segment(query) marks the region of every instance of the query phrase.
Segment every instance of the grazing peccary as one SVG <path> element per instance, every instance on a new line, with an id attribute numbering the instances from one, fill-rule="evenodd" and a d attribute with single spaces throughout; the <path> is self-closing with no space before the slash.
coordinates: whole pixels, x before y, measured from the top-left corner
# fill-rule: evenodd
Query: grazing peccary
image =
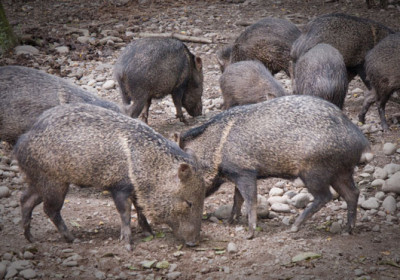
<path id="1" fill-rule="evenodd" d="M 358 74 L 369 89 L 369 84 L 365 78 L 365 73 L 363 65 L 366 53 L 376 45 L 381 39 L 394 32 L 387 27 L 377 22 L 367 19 L 348 15 L 340 13 L 333 13 L 320 16 L 309 22 L 305 27 L 305 29 L 298 39 L 293 43 L 290 55 L 293 63 L 291 71 L 295 68 L 295 65 L 299 58 L 316 45 L 320 43 L 326 43 L 337 49 L 341 53 L 348 72 L 348 80 L 349 82 Z"/>
<path id="2" fill-rule="evenodd" d="M 205 167 L 206 196 L 211 195 L 227 179 L 236 184 L 234 200 L 230 221 L 239 216 L 242 203 L 246 201 L 249 230 L 249 238 L 253 238 L 256 225 L 257 179 L 270 177 L 293 178 L 300 177 L 315 199 L 297 219 L 292 227 L 292 231 L 297 231 L 299 226 L 331 199 L 330 185 L 346 200 L 348 209 L 348 221 L 347 230 L 351 231 L 355 224 L 357 204 L 359 194 L 352 177 L 355 165 L 359 162 L 362 153 L 368 146 L 368 142 L 360 130 L 342 112 L 338 107 L 322 99 L 305 95 L 290 95 L 255 104 L 235 107 L 221 113 L 202 125 L 182 133 L 178 140 L 181 148 L 191 148 Z"/>
<path id="3" fill-rule="evenodd" d="M 128 104 L 132 101 L 134 102 L 131 116 L 137 118 L 143 110 L 143 118 L 147 124 L 148 112 L 153 98 L 160 99 L 171 93 L 176 110 L 176 115 L 180 121 L 185 122 L 182 110 L 182 105 L 193 118 L 202 114 L 202 101 L 203 83 L 202 62 L 201 58 L 192 54 L 184 43 L 176 39 L 168 38 L 144 38 L 135 40 L 126 47 L 116 63 L 114 70 L 115 77 L 119 84 L 123 103 Z"/>
<path id="4" fill-rule="evenodd" d="M 228 65 L 219 80 L 224 102 L 223 106 L 225 110 L 233 106 L 256 103 L 268 100 L 280 96 L 287 95 L 281 84 L 276 80 L 262 63 L 258 61 L 241 61 Z"/>
<path id="5" fill-rule="evenodd" d="M 385 106 L 391 95 L 396 91 L 400 90 L 400 32 L 389 35 L 375 46 L 373 49 L 368 52 L 365 61 L 365 66 L 367 78 L 371 85 L 371 89 L 364 101 L 363 107 L 359 115 L 359 121 L 363 123 L 365 122 L 365 116 L 370 106 L 375 102 L 377 103 L 378 110 L 383 130 L 388 130 L 389 128 L 385 116 Z"/>
<path id="6" fill-rule="evenodd" d="M 17 141 L 18 137 L 31 127 L 41 113 L 48 109 L 60 104 L 73 103 L 87 103 L 106 108 L 118 112 L 124 112 L 129 111 L 129 107 L 123 108 L 112 102 L 104 100 L 91 93 L 86 91 L 59 77 L 31 68 L 19 66 L 4 66 L 0 68 L 0 139 L 13 144 Z"/>
<path id="7" fill-rule="evenodd" d="M 235 41 L 234 43 L 219 51 L 217 54 L 219 62 L 222 71 L 222 73 L 228 64 L 245 60 L 259 60 L 265 65 L 272 74 L 274 74 L 282 70 L 289 74 L 288 70 L 290 58 L 290 49 L 293 43 L 301 34 L 300 30 L 291 22 L 285 19 L 275 18 L 264 18 L 255 23 L 244 30 Z"/>
<path id="8" fill-rule="evenodd" d="M 181 150 L 175 142 L 169 141 L 142 122 L 104 108 L 86 104 L 67 104 L 52 108 L 43 113 L 29 131 L 21 136 L 13 149 L 20 168 L 26 177 L 29 187 L 21 196 L 22 222 L 26 239 L 31 240 L 30 226 L 32 211 L 42 200 L 44 211 L 56 226 L 66 241 L 71 242 L 74 238 L 67 228 L 60 213 L 68 188 L 69 184 L 88 187 L 92 186 L 110 191 L 121 218 L 121 238 L 127 242 L 127 248 L 131 249 L 131 234 L 130 223 L 131 203 L 133 203 L 138 213 L 138 224 L 146 231 L 151 232 L 146 216 L 156 223 L 167 223 L 177 237 L 184 240 L 187 245 L 196 245 L 199 239 L 205 192 L 204 182 L 198 170 L 196 157 Z"/>
<path id="9" fill-rule="evenodd" d="M 294 76 L 292 80 L 292 85 L 294 94 L 306 94 L 320 97 L 335 104 L 342 110 L 348 87 L 347 73 L 343 58 L 339 51 L 328 44 L 321 43 L 316 45 L 298 59 L 294 71 Z"/>

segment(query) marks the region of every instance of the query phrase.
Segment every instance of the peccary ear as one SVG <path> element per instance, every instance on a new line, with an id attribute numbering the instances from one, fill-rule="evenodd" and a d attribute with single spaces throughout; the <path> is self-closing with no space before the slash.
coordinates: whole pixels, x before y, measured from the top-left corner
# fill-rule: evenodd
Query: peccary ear
<path id="1" fill-rule="evenodd" d="M 173 136 L 173 140 L 180 146 L 180 134 L 176 132 L 174 132 Z"/>
<path id="2" fill-rule="evenodd" d="M 201 71 L 202 69 L 202 59 L 198 56 L 196 56 L 195 59 L 195 66 L 198 71 Z"/>
<path id="3" fill-rule="evenodd" d="M 192 175 L 193 171 L 192 172 L 192 168 L 189 164 L 183 163 L 182 163 L 179 168 L 178 171 L 178 176 L 181 181 L 185 181 L 189 179 Z"/>

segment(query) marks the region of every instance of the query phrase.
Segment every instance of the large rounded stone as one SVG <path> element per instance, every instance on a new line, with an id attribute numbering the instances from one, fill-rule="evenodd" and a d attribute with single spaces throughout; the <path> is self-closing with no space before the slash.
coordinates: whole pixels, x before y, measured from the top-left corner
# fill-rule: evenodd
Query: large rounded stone
<path id="1" fill-rule="evenodd" d="M 398 194 L 400 194 L 400 172 L 396 172 L 396 173 L 392 175 L 389 179 L 386 180 L 382 187 L 382 190 L 385 192 L 394 192 Z"/>

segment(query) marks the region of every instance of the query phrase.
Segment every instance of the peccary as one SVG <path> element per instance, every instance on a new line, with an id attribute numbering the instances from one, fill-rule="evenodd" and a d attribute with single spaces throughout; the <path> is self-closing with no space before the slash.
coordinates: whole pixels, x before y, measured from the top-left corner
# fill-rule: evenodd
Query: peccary
<path id="1" fill-rule="evenodd" d="M 265 101 L 280 96 L 287 95 L 281 84 L 277 81 L 275 79 L 262 63 L 258 61 L 241 61 L 228 65 L 219 80 L 223 98 L 224 100 L 224 110 L 234 106 L 255 103 Z"/>
<path id="2" fill-rule="evenodd" d="M 320 97 L 335 104 L 342 110 L 348 87 L 347 74 L 346 67 L 344 63 L 342 55 L 334 48 L 328 44 L 321 43 L 316 45 L 298 59 L 294 72 L 294 77 L 292 80 L 292 85 L 294 94 L 306 94 Z"/>
<path id="3" fill-rule="evenodd" d="M 290 55 L 293 63 L 291 71 L 293 70 L 298 59 L 314 46 L 320 43 L 326 43 L 337 49 L 341 53 L 348 72 L 348 80 L 349 82 L 358 74 L 369 89 L 369 84 L 365 78 L 365 73 L 363 65 L 366 53 L 376 45 L 382 39 L 393 32 L 391 29 L 377 22 L 367 19 L 348 15 L 340 13 L 333 13 L 320 16 L 309 22 L 305 27 L 305 29 L 298 39 L 293 43 Z"/>
<path id="4" fill-rule="evenodd" d="M 238 37 L 233 44 L 221 50 L 217 54 L 222 72 L 230 62 L 231 63 L 246 60 L 259 60 L 267 67 L 272 74 L 274 74 L 282 70 L 289 74 L 290 49 L 293 43 L 301 34 L 300 30 L 292 23 L 286 19 L 272 18 L 264 18 L 245 29 Z"/>
<path id="5" fill-rule="evenodd" d="M 147 124 L 148 116 L 148 112 L 153 98 L 162 98 L 171 93 L 176 109 L 176 115 L 180 121 L 185 122 L 182 110 L 182 105 L 193 118 L 202 114 L 202 100 L 203 84 L 202 61 L 200 57 L 194 56 L 182 42 L 176 39 L 168 38 L 143 38 L 134 41 L 126 47 L 116 63 L 114 70 L 115 77 L 119 84 L 123 101 L 126 105 L 133 101 L 134 105 L 131 116 L 137 118 L 143 110 L 143 119 Z"/>
<path id="6" fill-rule="evenodd" d="M 116 104 L 109 101 L 103 100 L 95 95 L 82 89 L 63 79 L 32 68 L 17 66 L 5 66 L 0 68 L 0 139 L 14 145 L 19 136 L 31 127 L 40 114 L 46 110 L 60 104 L 71 103 L 87 103 L 106 108 L 118 112 L 124 112 L 129 111 L 129 108 L 120 107 Z"/>
<path id="7" fill-rule="evenodd" d="M 242 203 L 246 201 L 249 230 L 249 238 L 253 238 L 256 225 L 257 179 L 270 177 L 293 178 L 300 177 L 315 199 L 297 219 L 292 227 L 292 231 L 297 231 L 300 225 L 331 199 L 330 185 L 347 201 L 348 213 L 347 231 L 351 231 L 355 224 L 359 192 L 354 183 L 352 175 L 355 166 L 359 161 L 362 153 L 368 146 L 368 141 L 362 133 L 342 112 L 337 106 L 320 98 L 304 95 L 288 95 L 260 103 L 232 108 L 217 115 L 201 126 L 191 129 L 181 134 L 178 140 L 181 148 L 191 148 L 205 167 L 206 197 L 214 193 L 226 179 L 236 183 L 234 199 L 230 222 L 239 216 Z"/>
<path id="8" fill-rule="evenodd" d="M 56 226 L 66 241 L 71 242 L 74 238 L 67 228 L 60 213 L 68 188 L 69 184 L 88 187 L 93 186 L 110 191 L 121 218 L 121 239 L 125 240 L 127 248 L 131 249 L 130 211 L 132 202 L 138 213 L 138 224 L 146 231 L 152 232 L 145 216 L 150 217 L 156 223 L 167 223 L 177 237 L 183 239 L 187 245 L 196 245 L 199 239 L 205 192 L 204 182 L 198 170 L 196 157 L 181 150 L 175 142 L 169 141 L 142 122 L 100 107 L 86 104 L 66 104 L 52 108 L 43 113 L 29 131 L 21 136 L 13 149 L 20 168 L 26 177 L 29 187 L 21 196 L 22 222 L 26 239 L 31 240 L 30 226 L 32 211 L 42 200 L 44 211 Z"/>
<path id="9" fill-rule="evenodd" d="M 389 128 L 385 116 L 385 106 L 391 95 L 396 91 L 400 90 L 400 32 L 389 35 L 375 46 L 373 49 L 368 52 L 365 61 L 365 66 L 367 77 L 371 85 L 371 90 L 364 101 L 363 107 L 359 115 L 359 121 L 363 123 L 365 122 L 365 116 L 372 103 L 377 102 L 378 110 L 383 130 L 388 130 Z"/>

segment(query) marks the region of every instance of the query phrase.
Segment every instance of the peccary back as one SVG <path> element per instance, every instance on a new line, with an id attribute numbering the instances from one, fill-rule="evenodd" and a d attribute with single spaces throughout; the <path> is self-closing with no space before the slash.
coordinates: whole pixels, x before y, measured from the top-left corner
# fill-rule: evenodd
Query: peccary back
<path id="1" fill-rule="evenodd" d="M 334 13 L 318 17 L 308 23 L 300 37 L 294 42 L 291 51 L 291 57 L 294 65 L 298 59 L 314 46 L 320 43 L 324 43 L 329 44 L 340 52 L 343 57 L 345 64 L 348 70 L 349 82 L 357 73 L 368 87 L 369 86 L 365 79 L 365 72 L 363 66 L 366 53 L 376 45 L 381 40 L 394 31 L 377 22 L 367 19 L 348 15 L 340 13 Z"/>
<path id="2" fill-rule="evenodd" d="M 162 98 L 171 93 L 176 108 L 177 116 L 181 121 L 184 121 L 182 105 L 190 115 L 195 117 L 202 114 L 202 103 L 201 99 L 203 90 L 203 85 L 202 62 L 200 57 L 194 56 L 182 42 L 176 39 L 168 38 L 143 38 L 134 41 L 126 47 L 116 63 L 114 70 L 115 77 L 120 86 L 122 99 L 124 103 L 129 104 L 132 100 L 134 104 L 131 116 L 137 118 L 145 107 L 143 115 L 146 122 L 148 117 L 148 111 L 153 98 Z"/>
<path id="3" fill-rule="evenodd" d="M 241 61 L 228 65 L 219 80 L 223 98 L 224 100 L 224 110 L 234 106 L 261 102 L 280 96 L 286 95 L 285 89 L 282 86 L 271 74 L 261 62 L 257 61 Z"/>
<path id="4" fill-rule="evenodd" d="M 208 195 L 212 194 L 226 178 L 236 184 L 235 198 L 230 221 L 240 214 L 240 209 L 244 199 L 246 203 L 249 222 L 249 237 L 253 237 L 256 224 L 256 210 L 257 196 L 256 179 L 261 178 L 272 177 L 293 178 L 300 177 L 314 198 L 313 203 L 298 217 L 291 230 L 297 230 L 302 223 L 331 199 L 329 184 L 344 198 L 348 206 L 348 231 L 355 225 L 357 203 L 359 192 L 354 183 L 352 176 L 355 165 L 359 162 L 362 152 L 368 147 L 368 142 L 360 130 L 333 104 L 322 99 L 305 95 L 289 95 L 256 104 L 234 107 L 214 117 L 203 125 L 189 130 L 181 134 L 179 141 L 181 147 L 193 149 L 201 161 L 208 166 L 205 177 Z"/>
<path id="5" fill-rule="evenodd" d="M 166 139 L 142 122 L 106 109 L 86 104 L 74 104 L 72 105 L 61 105 L 44 112 L 30 130 L 19 138 L 14 150 L 20 168 L 25 175 L 29 186 L 21 197 L 22 219 L 26 238 L 31 241 L 30 228 L 31 213 L 34 207 L 42 201 L 44 202 L 44 210 L 67 241 L 72 241 L 73 237 L 64 224 L 60 212 L 69 184 L 110 190 L 121 217 L 121 237 L 126 240 L 128 248 L 131 242 L 130 219 L 131 201 L 138 212 L 138 220 L 143 229 L 151 231 L 146 219 L 147 215 L 156 223 L 166 223 L 172 228 L 176 236 L 185 240 L 189 246 L 198 243 L 199 237 L 205 191 L 202 178 L 197 170 L 195 157 L 184 152 L 177 144 Z"/>
<path id="6" fill-rule="evenodd" d="M 317 44 L 306 53 L 300 57 L 296 64 L 296 68 L 294 70 L 294 78 L 292 81 L 293 90 L 295 94 L 306 94 L 320 97 L 335 104 L 342 110 L 348 87 L 347 73 L 343 58 L 339 51 L 327 44 Z"/>
<path id="7" fill-rule="evenodd" d="M 365 115 L 372 104 L 376 101 L 378 109 L 382 127 L 385 131 L 389 129 L 385 116 L 385 106 L 391 95 L 396 91 L 400 91 L 400 32 L 389 35 L 381 41 L 371 50 L 368 53 L 365 60 L 365 66 L 367 77 L 371 85 L 371 90 L 364 101 L 363 107 L 359 115 L 359 120 L 364 123 L 365 121 Z"/>
<path id="8" fill-rule="evenodd" d="M 267 67 L 272 74 L 274 74 L 282 70 L 289 74 L 290 49 L 293 43 L 300 35 L 300 30 L 292 23 L 286 19 L 272 18 L 264 18 L 245 29 L 234 42 L 232 46 L 228 46 L 228 48 L 219 52 L 219 60 L 222 72 L 230 62 L 231 63 L 246 60 L 259 60 Z M 228 62 L 226 58 L 230 48 L 231 50 L 230 59 Z"/>
<path id="9" fill-rule="evenodd" d="M 117 112 L 121 112 L 120 108 L 117 104 L 101 99 L 95 95 L 82 89 L 63 79 L 35 69 L 19 66 L 4 66 L 0 68 L 0 139 L 9 142 L 13 144 L 17 141 L 18 137 L 31 127 L 41 113 L 48 109 L 60 104 L 71 103 L 87 103 L 106 108 Z"/>

